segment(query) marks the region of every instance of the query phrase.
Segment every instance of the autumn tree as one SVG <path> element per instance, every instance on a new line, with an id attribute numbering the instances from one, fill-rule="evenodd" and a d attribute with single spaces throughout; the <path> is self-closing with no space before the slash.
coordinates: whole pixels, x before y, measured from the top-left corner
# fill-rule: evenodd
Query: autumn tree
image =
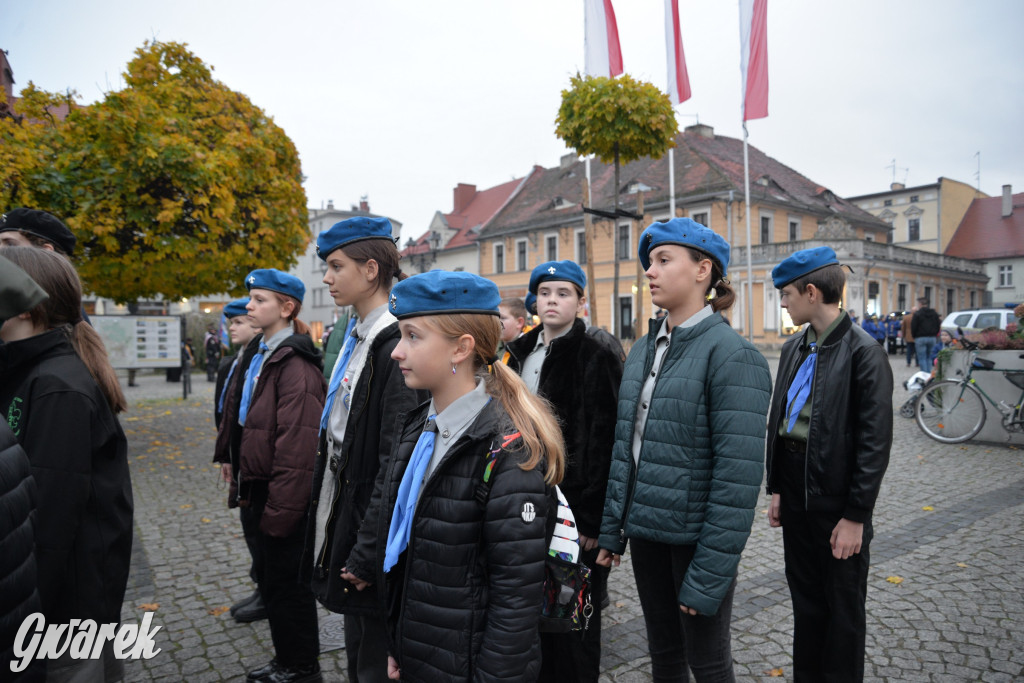
<path id="1" fill-rule="evenodd" d="M 244 291 L 243 278 L 253 267 L 291 267 L 309 239 L 301 170 L 297 150 L 282 129 L 248 99 L 212 77 L 212 69 L 180 43 L 147 42 L 137 50 L 124 75 L 126 87 L 91 105 L 73 108 L 64 121 L 48 120 L 38 107 L 47 101 L 37 93 L 34 113 L 0 124 L 0 133 L 29 146 L 21 155 L 19 173 L 0 175 L 0 208 L 20 205 L 47 210 L 62 218 L 79 238 L 74 260 L 87 291 L 122 302 L 162 296 L 171 299 L 228 291 Z"/>
<path id="2" fill-rule="evenodd" d="M 602 163 L 614 163 L 614 179 L 615 215 L 619 213 L 620 184 L 619 179 L 620 163 L 627 163 L 645 157 L 658 159 L 673 146 L 678 127 L 673 107 L 668 96 L 650 83 L 635 80 L 627 74 L 614 78 L 577 75 L 570 80 L 571 88 L 562 91 L 562 99 L 556 120 L 556 135 L 580 155 L 594 154 Z M 617 254 L 614 259 L 613 301 L 618 302 L 619 286 L 619 258 Z"/>

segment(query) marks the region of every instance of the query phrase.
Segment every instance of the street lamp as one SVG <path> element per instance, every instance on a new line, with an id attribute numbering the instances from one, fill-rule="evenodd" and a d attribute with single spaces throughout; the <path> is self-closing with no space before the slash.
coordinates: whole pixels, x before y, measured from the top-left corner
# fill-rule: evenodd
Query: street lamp
<path id="1" fill-rule="evenodd" d="M 410 257 L 411 263 L 417 268 L 420 273 L 426 272 L 437 260 L 437 254 L 440 248 L 441 236 L 439 232 L 432 229 L 425 243 L 428 247 L 428 251 L 410 253 Z M 406 244 L 407 249 L 413 249 L 418 246 L 411 237 Z"/>

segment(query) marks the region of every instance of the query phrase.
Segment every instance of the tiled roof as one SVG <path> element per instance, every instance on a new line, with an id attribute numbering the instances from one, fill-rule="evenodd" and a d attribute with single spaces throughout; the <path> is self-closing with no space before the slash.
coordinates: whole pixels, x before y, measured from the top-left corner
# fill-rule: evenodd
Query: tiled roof
<path id="1" fill-rule="evenodd" d="M 1011 216 L 1002 217 L 1002 196 L 974 199 L 945 250 L 946 255 L 975 260 L 1024 256 L 1024 193 L 1012 194 L 1012 207 Z"/>
<path id="2" fill-rule="evenodd" d="M 525 179 L 519 178 L 488 189 L 475 192 L 471 201 L 460 211 L 443 214 L 442 217 L 448 227 L 456 232 L 442 249 L 455 249 L 473 244 L 484 225 L 496 214 L 523 183 Z M 430 230 L 428 230 L 415 240 L 413 245 L 402 250 L 403 256 L 429 251 Z"/>
<path id="3" fill-rule="evenodd" d="M 742 140 L 716 135 L 708 136 L 701 132 L 709 130 L 707 126 L 695 126 L 677 135 L 674 154 L 676 201 L 689 204 L 713 196 L 717 199 L 733 190 L 737 201 L 742 201 L 744 189 Z M 564 166 L 548 169 L 537 167 L 527 179 L 522 189 L 482 232 L 486 235 L 503 233 L 540 225 L 551 225 L 578 219 L 582 215 L 581 180 L 585 174 L 585 163 L 581 160 Z M 836 214 L 858 226 L 884 233 L 890 228 L 886 223 L 749 145 L 751 202 L 798 209 L 803 212 L 824 216 Z M 645 185 L 645 206 L 668 203 L 668 153 L 658 160 L 645 158 L 620 166 L 620 201 L 624 209 L 635 208 L 635 195 L 625 193 L 634 182 Z M 594 208 L 610 210 L 614 203 L 614 166 L 595 160 L 591 164 L 591 191 Z"/>

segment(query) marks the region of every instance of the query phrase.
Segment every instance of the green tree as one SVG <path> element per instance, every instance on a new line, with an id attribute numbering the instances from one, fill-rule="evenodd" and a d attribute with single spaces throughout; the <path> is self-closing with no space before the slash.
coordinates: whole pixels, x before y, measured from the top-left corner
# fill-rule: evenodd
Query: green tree
<path id="1" fill-rule="evenodd" d="M 627 74 L 614 78 L 577 75 L 571 78 L 571 88 L 562 91 L 562 100 L 556 119 L 556 135 L 580 155 L 595 154 L 602 163 L 614 163 L 615 213 L 619 210 L 620 185 L 619 179 L 620 163 L 627 163 L 645 157 L 659 159 L 673 146 L 678 127 L 673 107 L 668 96 L 650 83 L 635 80 Z M 618 302 L 619 284 L 619 259 L 616 253 L 614 260 L 614 284 L 613 301 Z M 622 321 L 618 321 L 621 332 Z"/>
<path id="2" fill-rule="evenodd" d="M 7 121 L 0 133 L 26 145 L 19 174 L 0 175 L 1 203 L 45 209 L 61 217 L 78 237 L 75 262 L 87 291 L 122 302 L 162 296 L 171 300 L 225 291 L 244 292 L 243 278 L 254 267 L 290 268 L 309 240 L 300 162 L 292 141 L 260 108 L 212 77 L 212 70 L 181 43 L 146 42 L 135 54 L 124 75 L 126 87 L 89 106 L 73 108 L 63 122 L 45 118 L 46 97 L 33 94 L 34 109 L 17 122 Z"/>

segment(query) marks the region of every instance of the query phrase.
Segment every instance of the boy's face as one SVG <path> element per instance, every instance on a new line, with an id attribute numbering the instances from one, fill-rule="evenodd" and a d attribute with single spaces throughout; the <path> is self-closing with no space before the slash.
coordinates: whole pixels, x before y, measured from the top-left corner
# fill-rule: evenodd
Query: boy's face
<path id="1" fill-rule="evenodd" d="M 802 325 L 810 321 L 812 306 L 810 302 L 810 287 L 803 293 L 799 292 L 793 284 L 788 284 L 780 290 L 780 303 L 781 307 L 787 310 L 794 324 L 798 325 Z"/>
<path id="2" fill-rule="evenodd" d="M 229 325 L 229 337 L 232 343 L 236 345 L 247 345 L 260 331 L 251 325 L 248 315 L 241 315 L 230 318 Z"/>
<path id="3" fill-rule="evenodd" d="M 513 317 L 508 307 L 499 304 L 499 317 L 501 325 L 501 341 L 508 342 L 517 338 L 521 332 L 525 324 L 525 320 L 519 316 L 519 318 Z"/>
<path id="4" fill-rule="evenodd" d="M 584 299 L 577 294 L 575 287 L 572 283 L 563 281 L 545 281 L 538 286 L 537 297 L 537 311 L 542 323 L 549 329 L 560 330 L 565 328 L 572 324 L 582 305 Z"/>

